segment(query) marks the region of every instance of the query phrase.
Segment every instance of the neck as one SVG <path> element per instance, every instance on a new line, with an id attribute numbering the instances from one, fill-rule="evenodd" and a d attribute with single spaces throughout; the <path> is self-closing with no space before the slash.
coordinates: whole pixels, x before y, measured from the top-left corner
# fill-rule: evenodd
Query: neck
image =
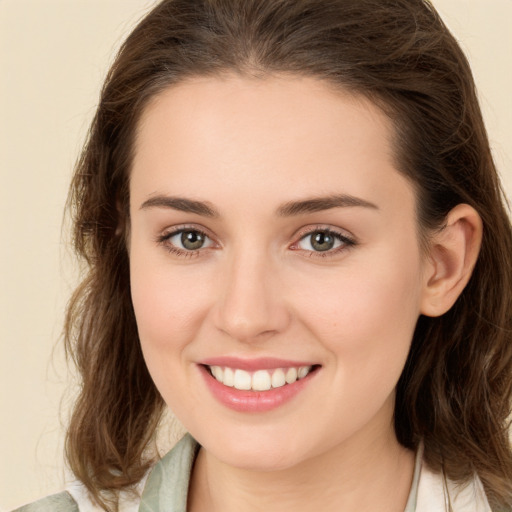
<path id="1" fill-rule="evenodd" d="M 188 512 L 232 512 L 236 511 L 297 512 L 329 511 L 362 512 L 378 510 L 393 512 L 403 512 L 407 501 L 414 471 L 414 454 L 397 443 L 393 428 L 372 439 L 353 439 L 335 447 L 330 451 L 301 462 L 293 467 L 276 471 L 255 471 L 228 466 L 201 448 L 195 465 L 190 486 Z"/>

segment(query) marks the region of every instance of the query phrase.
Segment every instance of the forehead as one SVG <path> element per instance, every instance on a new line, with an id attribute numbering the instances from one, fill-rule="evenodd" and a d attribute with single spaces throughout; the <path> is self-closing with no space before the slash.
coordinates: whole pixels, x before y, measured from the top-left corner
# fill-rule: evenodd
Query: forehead
<path id="1" fill-rule="evenodd" d="M 313 144 L 323 137 L 347 137 L 350 133 L 353 139 L 358 133 L 354 126 L 366 121 L 365 131 L 369 134 L 384 135 L 385 142 L 392 137 L 394 130 L 391 122 L 379 107 L 363 96 L 334 86 L 328 82 L 313 78 L 290 75 L 269 76 L 264 78 L 255 78 L 227 74 L 213 77 L 195 77 L 171 86 L 152 98 L 144 110 L 137 128 L 137 144 L 158 122 L 168 130 L 174 127 L 186 134 L 187 129 L 193 129 L 196 136 L 212 136 L 223 128 L 241 128 L 246 134 L 250 131 L 274 139 L 278 138 L 280 129 L 286 128 L 286 134 L 282 130 L 280 140 L 285 140 L 287 135 L 294 137 L 305 137 Z M 344 128 L 351 125 L 348 133 Z"/>
<path id="2" fill-rule="evenodd" d="M 333 191 L 361 196 L 376 196 L 402 177 L 396 170 L 392 145 L 394 131 L 391 121 L 378 107 L 366 98 L 333 88 L 323 81 L 302 77 L 244 78 L 237 76 L 195 78 L 171 87 L 154 97 L 145 110 L 138 125 L 131 181 L 131 194 L 177 193 L 200 196 L 228 196 L 228 192 L 250 191 L 253 198 L 262 193 L 269 203 L 284 191 L 290 196 L 325 194 Z M 230 189 L 221 194 L 218 183 L 229 183 Z"/>

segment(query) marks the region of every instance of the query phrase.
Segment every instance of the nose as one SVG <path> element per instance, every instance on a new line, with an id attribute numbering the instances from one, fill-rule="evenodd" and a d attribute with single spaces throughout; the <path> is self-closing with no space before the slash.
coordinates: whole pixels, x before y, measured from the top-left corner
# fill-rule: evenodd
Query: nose
<path id="1" fill-rule="evenodd" d="M 255 253 L 243 255 L 239 253 L 232 257 L 220 279 L 221 284 L 217 303 L 215 308 L 214 321 L 217 328 L 232 338 L 239 341 L 248 342 L 261 341 L 285 330 L 290 321 L 290 313 L 285 302 L 277 265 L 273 264 L 268 255 Z"/>

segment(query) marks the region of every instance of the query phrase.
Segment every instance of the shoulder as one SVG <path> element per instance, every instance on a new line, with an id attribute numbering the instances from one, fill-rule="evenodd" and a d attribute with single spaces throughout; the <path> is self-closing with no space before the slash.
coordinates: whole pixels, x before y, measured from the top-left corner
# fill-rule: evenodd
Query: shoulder
<path id="1" fill-rule="evenodd" d="M 155 465 L 133 490 L 134 492 L 121 492 L 118 505 L 120 512 L 148 512 L 158 510 L 186 510 L 188 487 L 192 467 L 199 448 L 198 444 L 188 433 L 161 459 Z M 55 497 L 50 497 L 29 506 L 34 508 L 23 508 L 13 512 L 99 512 L 103 510 L 92 502 L 86 489 L 80 482 L 74 482 L 68 488 L 68 492 L 57 495 L 60 504 L 65 498 L 74 506 L 70 508 L 56 508 L 50 500 Z"/>
<path id="2" fill-rule="evenodd" d="M 119 512 L 127 512 L 165 510 L 186 510 L 187 493 L 192 467 L 199 448 L 198 444 L 188 433 L 162 458 L 156 464 L 134 489 L 135 493 L 121 492 L 119 503 Z M 52 495 L 17 509 L 11 512 L 99 512 L 103 510 L 92 502 L 86 489 L 80 482 L 72 482 L 66 491 Z M 138 499 L 134 494 L 142 497 Z"/>
<path id="3" fill-rule="evenodd" d="M 79 512 L 78 505 L 68 492 L 62 492 L 47 497 L 27 505 L 17 508 L 14 512 Z"/>

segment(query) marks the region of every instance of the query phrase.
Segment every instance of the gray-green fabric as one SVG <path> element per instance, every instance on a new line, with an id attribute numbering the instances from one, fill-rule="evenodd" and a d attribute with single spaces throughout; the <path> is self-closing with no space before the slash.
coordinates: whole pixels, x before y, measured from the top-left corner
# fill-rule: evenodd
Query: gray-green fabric
<path id="1" fill-rule="evenodd" d="M 159 461 L 151 472 L 145 485 L 140 504 L 139 512 L 186 512 L 188 489 L 192 467 L 198 451 L 200 447 L 190 435 L 186 435 L 166 456 Z"/>
<path id="2" fill-rule="evenodd" d="M 186 435 L 172 450 L 155 465 L 148 478 L 143 491 L 139 507 L 139 512 L 186 512 L 188 488 L 193 464 L 199 449 L 199 445 L 190 435 Z M 79 512 L 79 507 L 68 492 L 62 493 L 50 496 L 34 503 L 20 508 L 12 512 Z M 404 512 L 415 512 L 417 493 L 421 462 L 421 449 L 417 455 L 413 482 L 406 508 Z"/>
<path id="3" fill-rule="evenodd" d="M 79 508 L 77 504 L 68 492 L 62 492 L 60 493 L 46 497 L 36 502 L 21 507 L 12 512 L 79 512 Z"/>

